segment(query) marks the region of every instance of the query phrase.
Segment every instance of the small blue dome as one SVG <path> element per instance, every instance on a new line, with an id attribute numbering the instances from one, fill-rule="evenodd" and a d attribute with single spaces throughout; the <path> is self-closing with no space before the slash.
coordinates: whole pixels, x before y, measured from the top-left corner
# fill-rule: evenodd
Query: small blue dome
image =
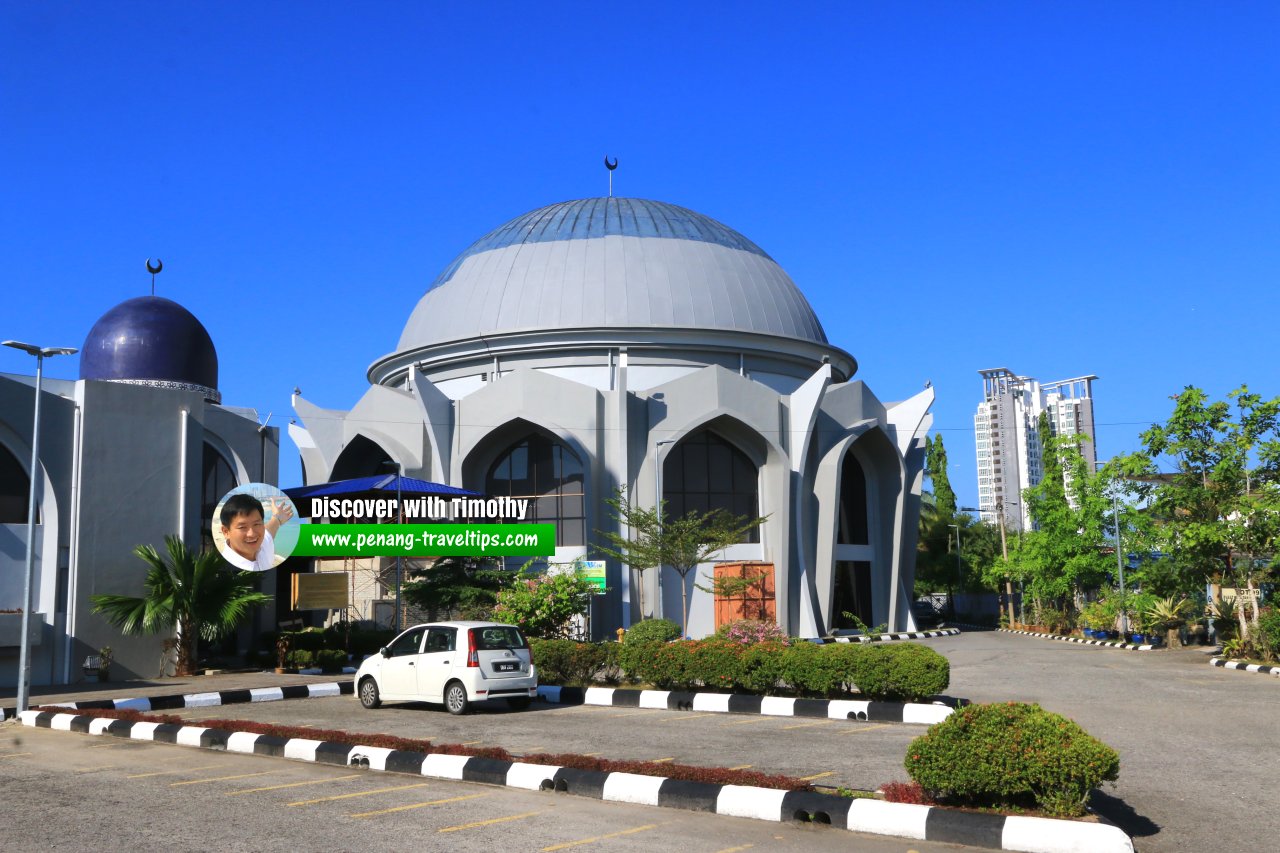
<path id="1" fill-rule="evenodd" d="M 92 327 L 81 350 L 80 379 L 114 381 L 200 391 L 213 402 L 219 402 L 217 353 L 208 332 L 196 317 L 178 303 L 162 297 L 145 296 L 127 300 L 107 311 Z"/>

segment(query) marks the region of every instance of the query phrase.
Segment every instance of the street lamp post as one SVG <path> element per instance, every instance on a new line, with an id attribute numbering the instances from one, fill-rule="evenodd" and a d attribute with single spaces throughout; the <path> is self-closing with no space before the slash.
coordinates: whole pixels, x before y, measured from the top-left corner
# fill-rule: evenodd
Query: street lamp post
<path id="1" fill-rule="evenodd" d="M 402 625 L 401 613 L 402 609 L 401 591 L 402 585 L 402 566 L 401 557 L 398 553 L 396 557 L 395 592 L 395 612 L 393 620 L 393 627 L 396 632 L 400 632 Z M 401 526 L 404 522 L 402 493 L 402 465 L 397 461 L 386 461 L 382 465 L 394 469 L 396 474 L 397 516 L 398 522 Z"/>
<path id="2" fill-rule="evenodd" d="M 956 551 L 957 557 L 956 564 L 957 568 L 956 575 L 956 582 L 950 597 L 950 603 L 951 615 L 953 622 L 956 618 L 957 613 L 955 600 L 956 588 L 960 586 L 962 574 L 962 558 L 961 549 L 960 528 L 958 524 L 949 524 L 948 527 L 953 528 L 956 532 Z"/>
<path id="3" fill-rule="evenodd" d="M 34 559 L 36 503 L 39 474 L 40 411 L 43 361 L 46 357 L 75 354 L 78 349 L 65 347 L 43 347 L 7 339 L 2 344 L 23 351 L 36 358 L 37 364 L 34 392 L 34 411 L 32 441 L 32 454 L 29 475 L 30 480 L 25 572 L 21 629 L 17 708 L 19 712 L 28 710 L 30 679 L 30 644 L 29 631 L 34 570 Z"/>

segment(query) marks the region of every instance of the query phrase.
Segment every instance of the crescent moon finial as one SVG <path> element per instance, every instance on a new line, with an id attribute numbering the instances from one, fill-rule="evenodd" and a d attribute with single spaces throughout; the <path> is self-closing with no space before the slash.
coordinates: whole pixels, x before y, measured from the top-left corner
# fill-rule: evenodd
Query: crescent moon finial
<path id="1" fill-rule="evenodd" d="M 606 155 L 604 159 L 604 163 L 606 167 L 609 171 L 613 171 L 617 168 L 618 162 L 616 156 L 611 164 L 607 155 Z"/>
<path id="2" fill-rule="evenodd" d="M 161 259 L 157 258 L 154 268 L 149 257 L 146 262 L 146 267 L 149 273 L 153 275 L 158 274 L 163 269 L 163 265 Z"/>

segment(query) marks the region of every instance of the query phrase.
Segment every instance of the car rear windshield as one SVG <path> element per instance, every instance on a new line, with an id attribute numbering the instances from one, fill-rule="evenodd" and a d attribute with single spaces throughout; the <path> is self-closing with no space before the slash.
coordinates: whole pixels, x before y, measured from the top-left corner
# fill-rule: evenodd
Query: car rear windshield
<path id="1" fill-rule="evenodd" d="M 503 650 L 513 648 L 525 648 L 527 644 L 519 629 L 513 626 L 494 626 L 477 629 L 475 631 L 477 650 Z"/>

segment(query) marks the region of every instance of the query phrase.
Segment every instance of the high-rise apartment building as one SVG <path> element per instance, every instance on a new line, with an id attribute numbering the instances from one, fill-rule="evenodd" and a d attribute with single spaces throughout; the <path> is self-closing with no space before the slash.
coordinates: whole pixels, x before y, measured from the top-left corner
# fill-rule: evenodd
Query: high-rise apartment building
<path id="1" fill-rule="evenodd" d="M 975 413 L 975 421 L 980 517 L 989 523 L 997 523 L 1002 511 L 1007 527 L 1028 531 L 1032 525 L 1022 496 L 1023 491 L 1039 483 L 1043 476 L 1039 420 L 1042 412 L 1047 412 L 1052 435 L 1082 435 L 1080 450 L 1090 468 L 1095 462 L 1094 421 L 1091 385 L 1098 377 L 1091 375 L 1042 384 L 1034 378 L 1016 375 L 1005 367 L 979 371 L 984 383 L 984 396 Z"/>

